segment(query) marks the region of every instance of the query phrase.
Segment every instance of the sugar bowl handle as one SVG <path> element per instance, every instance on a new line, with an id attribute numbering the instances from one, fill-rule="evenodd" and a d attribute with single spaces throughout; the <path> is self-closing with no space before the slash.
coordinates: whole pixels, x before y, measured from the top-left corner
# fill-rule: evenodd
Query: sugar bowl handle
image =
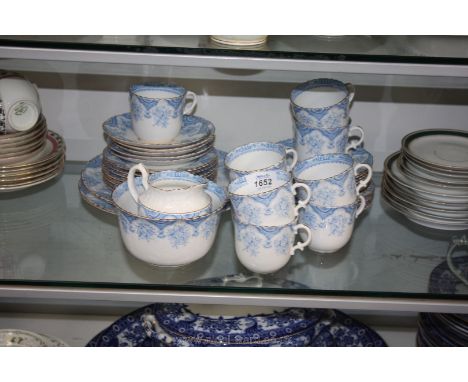
<path id="1" fill-rule="evenodd" d="M 142 174 L 142 184 L 145 190 L 148 190 L 149 187 L 148 180 L 149 175 L 147 170 L 143 164 L 139 162 L 139 164 L 133 166 L 129 171 L 127 178 L 129 191 L 136 203 L 139 203 L 139 195 L 135 185 L 135 172 L 138 171 Z"/>

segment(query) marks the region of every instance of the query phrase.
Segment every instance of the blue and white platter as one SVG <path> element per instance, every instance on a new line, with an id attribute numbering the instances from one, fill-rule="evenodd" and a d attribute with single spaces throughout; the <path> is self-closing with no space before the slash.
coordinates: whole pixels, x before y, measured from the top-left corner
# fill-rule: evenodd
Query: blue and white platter
<path id="1" fill-rule="evenodd" d="M 132 121 L 130 113 L 124 113 L 112 117 L 106 120 L 103 124 L 103 130 L 111 139 L 121 144 L 133 147 L 173 148 L 197 144 L 204 140 L 209 138 L 215 131 L 214 125 L 209 121 L 200 117 L 189 115 L 183 115 L 183 125 L 179 134 L 171 143 L 161 144 L 156 144 L 143 141 L 136 136 L 132 128 Z"/>
<path id="2" fill-rule="evenodd" d="M 334 310 L 293 308 L 277 310 L 273 308 L 261 308 L 266 311 L 260 314 L 257 309 L 247 307 L 242 315 L 223 315 L 220 311 L 229 311 L 230 307 L 175 304 L 151 304 L 124 316 L 94 337 L 86 346 L 195 346 L 199 347 L 214 346 L 386 346 L 384 340 L 370 328 L 339 311 Z M 206 310 L 211 314 L 201 314 Z"/>

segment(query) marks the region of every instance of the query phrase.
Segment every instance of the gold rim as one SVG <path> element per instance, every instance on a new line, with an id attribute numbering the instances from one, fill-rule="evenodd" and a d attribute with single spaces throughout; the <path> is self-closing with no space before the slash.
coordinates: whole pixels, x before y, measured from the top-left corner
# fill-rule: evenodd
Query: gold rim
<path id="1" fill-rule="evenodd" d="M 56 146 L 55 151 L 52 147 L 52 151 L 43 158 L 32 162 L 23 163 L 23 164 L 0 166 L 0 173 L 3 170 L 14 170 L 24 168 L 37 166 L 56 158 L 60 155 L 65 152 L 66 148 L 65 142 L 61 136 L 53 131 L 49 130 L 48 132 L 47 139 L 50 137 L 55 140 Z"/>

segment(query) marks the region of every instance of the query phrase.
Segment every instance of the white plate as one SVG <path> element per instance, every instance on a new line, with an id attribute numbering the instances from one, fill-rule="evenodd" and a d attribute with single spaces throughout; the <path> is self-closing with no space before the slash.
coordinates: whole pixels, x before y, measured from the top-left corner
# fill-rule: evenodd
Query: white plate
<path id="1" fill-rule="evenodd" d="M 185 115 L 183 117 L 183 125 L 179 134 L 171 143 L 163 144 L 157 144 L 140 140 L 135 134 L 132 128 L 132 122 L 130 113 L 125 113 L 110 118 L 104 122 L 103 127 L 105 133 L 113 140 L 125 144 L 138 147 L 167 148 L 171 148 L 185 146 L 196 143 L 206 138 L 215 133 L 215 126 L 209 121 L 200 117 Z"/>
<path id="2" fill-rule="evenodd" d="M 402 146 L 409 155 L 429 166 L 433 166 L 439 168 L 467 172 L 468 174 L 468 132 L 453 130 L 421 130 L 407 135 L 402 139 Z"/>
<path id="3" fill-rule="evenodd" d="M 64 347 L 69 346 L 64 342 L 57 338 L 24 330 L 16 329 L 0 329 L 0 347 Z"/>
<path id="4" fill-rule="evenodd" d="M 446 190 L 435 186 L 417 184 L 411 179 L 404 175 L 400 170 L 397 164 L 397 161 L 400 154 L 398 152 L 389 156 L 386 160 L 384 166 L 385 170 L 393 180 L 402 185 L 413 190 L 417 193 L 419 193 L 428 199 L 432 199 L 437 201 L 457 203 L 468 203 L 468 194 L 454 195 L 446 192 Z"/>

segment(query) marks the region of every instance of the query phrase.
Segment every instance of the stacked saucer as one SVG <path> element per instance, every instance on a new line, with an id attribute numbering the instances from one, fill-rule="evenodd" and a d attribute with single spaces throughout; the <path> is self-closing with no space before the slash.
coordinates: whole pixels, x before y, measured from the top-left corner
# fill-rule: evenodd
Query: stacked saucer
<path id="1" fill-rule="evenodd" d="M 141 163 L 152 172 L 167 170 L 186 171 L 196 175 L 200 175 L 211 180 L 216 179 L 218 156 L 214 148 L 215 134 L 215 128 L 212 123 L 200 117 L 188 115 L 183 115 L 183 125 L 178 136 L 171 143 L 155 144 L 139 139 L 135 134 L 132 128 L 131 113 L 125 113 L 111 118 L 104 122 L 103 128 L 108 140 L 108 145 L 103 152 L 102 171 L 105 183 L 113 189 L 126 180 L 129 169 L 136 164 Z"/>
<path id="2" fill-rule="evenodd" d="M 19 132 L 0 135 L 0 191 L 14 191 L 34 186 L 45 182 L 59 175 L 63 171 L 65 156 L 65 144 L 61 136 L 47 129 L 46 119 L 41 115 L 38 121 L 31 129 Z"/>
<path id="3" fill-rule="evenodd" d="M 384 176 L 382 186 L 382 194 L 384 199 L 389 205 L 415 223 L 428 227 L 443 230 L 468 230 L 468 132 L 456 130 L 433 129 L 416 131 L 403 137 L 401 151 L 394 153 L 387 158 L 384 165 Z"/>
<path id="4" fill-rule="evenodd" d="M 454 314 L 421 313 L 419 318 L 416 342 L 417 346 L 426 347 L 464 347 L 468 346 L 468 315 Z"/>

